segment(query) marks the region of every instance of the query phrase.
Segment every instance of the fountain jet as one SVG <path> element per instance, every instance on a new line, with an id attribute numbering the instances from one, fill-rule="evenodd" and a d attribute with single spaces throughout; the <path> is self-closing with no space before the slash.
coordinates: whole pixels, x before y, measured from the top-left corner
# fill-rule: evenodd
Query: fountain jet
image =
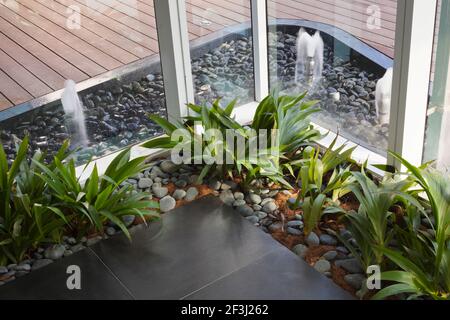
<path id="1" fill-rule="evenodd" d="M 66 117 L 68 121 L 68 127 L 71 128 L 70 133 L 71 134 L 73 143 L 77 145 L 87 146 L 89 141 L 88 140 L 83 109 L 83 107 L 76 90 L 76 83 L 72 80 L 65 80 L 65 87 L 61 97 L 61 100 Z"/>
<path id="2" fill-rule="evenodd" d="M 376 87 L 375 95 L 375 99 L 376 113 L 378 120 L 381 125 L 389 123 L 391 102 L 391 93 L 392 87 L 393 69 L 388 67 L 385 74 L 382 78 L 378 80 Z"/>
<path id="3" fill-rule="evenodd" d="M 300 28 L 297 39 L 297 54 L 295 76 L 295 81 L 297 84 L 300 80 L 305 79 L 309 85 L 314 85 L 318 83 L 322 77 L 323 67 L 324 43 L 319 31 L 316 31 L 312 37 L 304 28 Z"/>

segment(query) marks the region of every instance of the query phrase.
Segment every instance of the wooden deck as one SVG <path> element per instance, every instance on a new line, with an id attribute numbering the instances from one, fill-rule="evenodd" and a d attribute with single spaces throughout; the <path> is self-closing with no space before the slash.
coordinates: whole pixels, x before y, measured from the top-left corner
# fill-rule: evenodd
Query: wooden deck
<path id="1" fill-rule="evenodd" d="M 0 110 L 25 102 L 62 88 L 65 79 L 72 79 L 77 82 L 82 81 L 138 60 L 158 53 L 158 44 L 153 0 L 0 0 Z M 396 5 L 396 0 L 269 0 L 268 5 L 269 18 L 306 19 L 330 24 L 347 31 L 389 56 L 393 56 Z M 250 19 L 250 0 L 186 0 L 189 39 L 194 39 Z M 367 26 L 367 7 L 374 4 L 379 5 L 381 12 L 381 29 L 369 30 Z M 81 28 L 68 28 L 69 9 L 77 6 L 80 10 Z"/>

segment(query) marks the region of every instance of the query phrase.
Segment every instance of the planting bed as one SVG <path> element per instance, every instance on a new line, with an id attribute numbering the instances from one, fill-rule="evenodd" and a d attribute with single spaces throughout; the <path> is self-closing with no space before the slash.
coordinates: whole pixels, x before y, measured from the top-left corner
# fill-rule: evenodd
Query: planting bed
<path id="1" fill-rule="evenodd" d="M 263 178 L 255 180 L 251 185 L 250 191 L 241 189 L 239 177 L 234 180 L 220 180 L 212 178 L 199 185 L 197 182 L 202 166 L 186 165 L 176 165 L 169 159 L 151 160 L 152 165 L 149 169 L 127 180 L 122 185 L 131 185 L 135 190 L 148 192 L 154 200 L 159 202 L 161 214 L 165 214 L 176 208 L 208 195 L 215 195 L 226 205 L 232 207 L 251 224 L 269 234 L 276 240 L 291 250 L 317 271 L 328 277 L 341 287 L 358 298 L 370 298 L 371 294 L 366 294 L 360 291 L 367 277 L 358 259 L 351 254 L 340 239 L 344 239 L 354 246 L 358 246 L 352 234 L 336 215 L 324 215 L 317 228 L 306 237 L 304 231 L 303 213 L 301 209 L 292 210 L 289 204 L 294 203 L 300 188 L 290 190 L 279 186 Z M 27 258 L 19 263 L 0 267 L 0 286 L 15 279 L 88 247 L 121 232 L 117 225 L 110 222 L 105 225 L 104 234 L 93 233 L 80 239 L 64 235 L 62 243 L 43 246 L 28 254 Z M 358 211 L 359 203 L 353 196 L 343 196 L 339 205 L 347 211 Z M 126 215 L 123 219 L 127 227 L 132 228 L 145 222 L 141 219 Z M 433 227 L 428 219 L 422 219 L 422 230 L 429 230 Z M 294 186 L 296 183 L 287 178 Z"/>
<path id="2" fill-rule="evenodd" d="M 124 183 L 133 185 L 136 190 L 149 192 L 159 201 L 161 213 L 165 213 L 179 206 L 186 204 L 204 196 L 212 194 L 219 197 L 225 204 L 233 207 L 251 223 L 273 236 L 278 241 L 306 260 L 314 268 L 332 279 L 339 285 L 353 294 L 360 289 L 364 277 L 362 268 L 356 259 L 352 258 L 348 251 L 335 237 L 336 233 L 350 239 L 351 235 L 342 225 L 331 219 L 323 222 L 321 226 L 321 233 L 311 233 L 306 240 L 302 232 L 303 226 L 301 211 L 291 211 L 286 204 L 296 198 L 296 190 L 285 190 L 277 188 L 273 183 L 267 183 L 263 180 L 255 181 L 256 190 L 251 192 L 241 192 L 237 181 L 221 181 L 214 179 L 202 185 L 195 184 L 201 168 L 193 166 L 176 166 L 169 160 L 160 160 L 155 162 L 153 167 Z M 81 239 L 65 236 L 62 243 L 38 248 L 35 252 L 31 252 L 27 259 L 19 263 L 0 267 L 0 285 L 26 275 L 31 271 L 39 269 L 55 261 L 91 246 L 101 240 L 114 235 L 120 231 L 114 224 L 110 223 L 105 226 L 105 235 L 92 234 Z M 140 219 L 136 219 L 133 215 L 123 219 L 128 227 L 144 222 Z M 355 207 L 355 202 L 343 203 L 348 208 Z"/>
<path id="3" fill-rule="evenodd" d="M 143 219 L 130 216 L 131 211 L 114 211 L 115 205 L 108 207 L 106 197 L 125 196 L 120 204 L 138 194 L 141 200 L 124 209 L 149 210 L 157 199 L 162 214 L 207 195 L 217 196 L 225 205 L 235 208 L 237 213 L 301 257 L 312 267 L 355 296 L 369 299 L 373 292 L 367 292 L 365 268 L 376 264 L 390 271 L 394 281 L 412 278 L 415 271 L 406 270 L 395 260 L 411 251 L 402 252 L 403 248 L 417 247 L 426 252 L 430 265 L 443 262 L 431 248 L 436 245 L 448 248 L 445 232 L 449 222 L 439 216 L 448 213 L 448 200 L 441 189 L 448 189 L 448 180 L 433 172 L 414 168 L 399 158 L 412 172 L 405 180 L 392 179 L 389 173 L 384 181 L 378 181 L 349 159 L 354 149 L 335 148 L 334 143 L 323 153 L 316 144 L 321 135 L 310 123 L 309 115 L 315 116 L 314 121 L 347 136 L 380 153 L 386 149 L 387 126 L 379 124 L 375 116 L 374 87 L 389 63 L 376 63 L 351 48 L 348 44 L 323 33 L 325 64 L 322 78 L 316 86 L 308 87 L 293 83 L 296 58 L 296 33 L 299 29 L 296 25 L 280 28 L 270 34 L 271 76 L 283 93 L 294 94 L 310 89 L 307 98 L 270 95 L 258 108 L 251 126 L 259 130 L 281 129 L 282 146 L 276 146 L 283 157 L 281 162 L 248 164 L 242 170 L 236 161 L 221 167 L 195 165 L 176 165 L 169 159 L 152 160 L 150 167 L 139 166 L 144 157 L 133 163 L 125 151 L 123 160 L 112 160 L 108 178 L 99 177 L 96 168 L 85 185 L 79 187 L 72 162 L 62 164 L 57 160 L 38 174 L 45 177 L 41 189 L 48 197 L 35 197 L 36 201 L 44 201 L 48 206 L 59 205 L 64 211 L 56 211 L 58 217 L 77 213 L 74 223 L 67 223 L 60 230 L 70 230 L 59 243 L 40 241 L 37 250 L 26 251 L 26 259 L 18 263 L 0 267 L 0 285 L 4 284 L 120 232 L 121 219 L 127 228 L 144 223 Z M 91 146 L 78 152 L 78 163 L 163 133 L 158 122 L 170 136 L 173 126 L 165 118 L 164 98 L 162 77 L 157 70 L 137 75 L 139 79 L 126 78 L 107 83 L 82 93 Z M 228 35 L 221 43 L 211 41 L 192 59 L 197 103 L 211 101 L 220 95 L 228 103 L 237 95 L 241 102 L 252 101 L 252 40 L 245 33 Z M 65 119 L 60 106 L 46 106 L 23 116 L 19 126 L 4 127 L 2 137 L 9 160 L 15 159 L 13 144 L 27 133 L 31 135 L 32 149 L 40 148 L 55 152 L 70 134 L 70 119 Z M 225 109 L 190 106 L 204 121 L 205 133 L 211 126 L 222 131 L 232 128 L 241 132 L 247 130 L 231 118 L 232 108 Z M 433 290 L 417 288 L 415 283 L 406 283 L 409 287 L 396 292 L 395 298 L 406 298 L 405 292 L 437 298 L 448 297 L 445 287 L 440 288 L 441 274 L 437 274 Z M 440 207 L 434 206 L 435 201 L 427 202 L 409 189 L 414 185 L 430 189 L 417 174 L 422 174 L 432 181 Z M 143 147 L 174 149 L 166 137 L 148 141 Z M 5 183 L 13 196 L 21 199 L 20 181 Z M 3 234 L 14 241 L 15 223 L 5 215 L 9 230 Z M 26 146 L 17 153 L 25 172 L 31 172 L 24 161 Z M 102 213 L 102 220 L 80 222 L 85 214 L 84 205 L 90 218 Z M 307 101 L 315 98 L 320 99 L 321 111 Z M 86 237 L 75 239 L 74 234 L 82 234 L 78 228 L 89 231 Z M 192 120 L 183 124 L 193 136 Z M 8 200 L 15 213 L 21 213 L 16 204 Z M 110 181 L 115 174 L 120 187 Z M 6 167 L 4 159 L 2 165 L 13 172 L 17 166 Z M 159 115 L 152 122 L 146 115 Z M 23 259 L 8 256 L 6 260 L 14 261 Z M 249 137 L 245 137 L 246 147 L 250 147 Z M 224 181 L 225 175 L 235 178 Z M 377 295 L 384 297 L 388 290 Z M 199 177 L 205 177 L 199 186 Z M 412 235 L 414 242 L 407 242 Z"/>

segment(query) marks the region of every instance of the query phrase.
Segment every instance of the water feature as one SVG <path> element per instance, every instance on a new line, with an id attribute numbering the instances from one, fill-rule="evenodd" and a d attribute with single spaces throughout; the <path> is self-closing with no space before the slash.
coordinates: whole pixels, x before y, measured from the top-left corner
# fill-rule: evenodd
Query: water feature
<path id="1" fill-rule="evenodd" d="M 154 114 L 161 116 L 166 116 L 166 112 L 162 76 L 156 69 L 148 68 L 139 73 L 135 72 L 126 77 L 117 78 L 76 93 L 73 83 L 68 86 L 63 99 L 70 101 L 63 106 L 60 99 L 0 121 L 0 139 L 10 162 L 14 159 L 16 144 L 26 136 L 30 137 L 30 157 L 32 152 L 39 149 L 48 153 L 49 161 L 66 139 L 70 139 L 72 146 L 82 147 L 74 154 L 77 164 L 81 165 L 90 159 L 101 157 L 125 147 L 146 140 L 163 133 L 162 129 L 150 120 L 147 115 Z M 85 125 L 87 136 L 77 133 L 80 127 L 73 119 L 80 119 L 75 114 L 73 107 L 68 106 L 79 98 L 80 104 L 76 103 L 76 107 L 82 106 L 84 121 L 77 122 Z M 80 132 L 85 132 L 82 126 Z"/>
<path id="2" fill-rule="evenodd" d="M 384 76 L 377 82 L 375 95 L 376 103 L 375 101 L 376 111 L 377 117 L 380 124 L 388 124 L 389 122 L 390 115 L 391 97 L 393 70 L 392 68 L 388 68 Z"/>
<path id="3" fill-rule="evenodd" d="M 269 35 L 269 64 L 270 84 L 271 88 L 277 88 L 286 94 L 298 94 L 308 91 L 308 99 L 318 100 L 322 111 L 313 116 L 313 121 L 321 126 L 334 132 L 339 132 L 343 136 L 381 155 L 386 155 L 389 125 L 380 121 L 377 115 L 375 101 L 375 94 L 377 82 L 382 78 L 389 66 L 385 67 L 388 63 L 382 64 L 375 62 L 371 57 L 381 60 L 375 53 L 353 38 L 349 38 L 347 34 L 341 36 L 332 29 L 328 32 L 309 26 L 293 26 L 279 25 Z M 321 72 L 316 61 L 320 61 L 320 55 L 323 52 L 323 68 Z M 365 55 L 342 41 L 337 36 L 359 49 L 366 50 Z M 323 41 L 323 51 L 320 47 Z M 305 53 L 305 48 L 311 51 Z M 318 70 L 315 74 L 312 70 Z"/>
<path id="4" fill-rule="evenodd" d="M 316 31 L 312 37 L 304 28 L 300 28 L 297 38 L 297 45 L 296 43 L 297 54 L 295 76 L 295 83 L 306 82 L 309 86 L 313 87 L 321 80 L 323 71 L 324 47 L 324 43 L 319 31 Z"/>
<path id="5" fill-rule="evenodd" d="M 66 120 L 68 123 L 68 128 L 70 128 L 72 139 L 72 144 L 79 146 L 87 146 L 89 143 L 86 127 L 83 106 L 80 100 L 76 90 L 76 83 L 72 80 L 65 80 L 65 87 L 61 97 L 61 102 L 66 116 Z"/>

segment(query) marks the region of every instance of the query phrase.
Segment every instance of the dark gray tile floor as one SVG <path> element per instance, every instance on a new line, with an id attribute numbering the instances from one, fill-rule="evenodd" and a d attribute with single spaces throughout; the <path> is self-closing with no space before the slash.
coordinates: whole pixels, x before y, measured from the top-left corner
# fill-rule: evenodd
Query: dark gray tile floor
<path id="1" fill-rule="evenodd" d="M 132 242 L 123 236 L 116 236 L 68 258 L 63 259 L 17 280 L 0 287 L 0 299 L 185 299 L 351 299 L 351 296 L 328 279 L 314 270 L 301 259 L 244 219 L 232 209 L 223 205 L 216 197 L 206 197 L 164 215 L 161 222 L 152 224 L 147 228 L 142 227 L 134 229 Z M 82 271 L 82 290 L 68 290 L 66 286 L 67 275 L 66 268 L 70 265 L 79 265 Z"/>
<path id="2" fill-rule="evenodd" d="M 133 298 L 128 291 L 107 268 L 91 250 L 83 250 L 71 256 L 32 272 L 31 274 L 17 279 L 0 287 L 0 299 L 44 299 L 48 300 L 63 299 L 131 299 Z M 70 274 L 67 274 L 67 267 L 71 265 L 75 265 L 80 267 L 81 273 L 81 290 L 69 290 L 66 283 Z"/>
<path id="3" fill-rule="evenodd" d="M 279 248 L 279 250 L 273 251 L 248 265 L 232 273 L 183 298 L 190 300 L 216 299 L 259 300 L 280 300 L 284 299 L 305 300 L 342 299 L 350 298 L 343 293 L 341 288 L 337 286 L 329 279 L 323 276 L 285 248 Z"/>

